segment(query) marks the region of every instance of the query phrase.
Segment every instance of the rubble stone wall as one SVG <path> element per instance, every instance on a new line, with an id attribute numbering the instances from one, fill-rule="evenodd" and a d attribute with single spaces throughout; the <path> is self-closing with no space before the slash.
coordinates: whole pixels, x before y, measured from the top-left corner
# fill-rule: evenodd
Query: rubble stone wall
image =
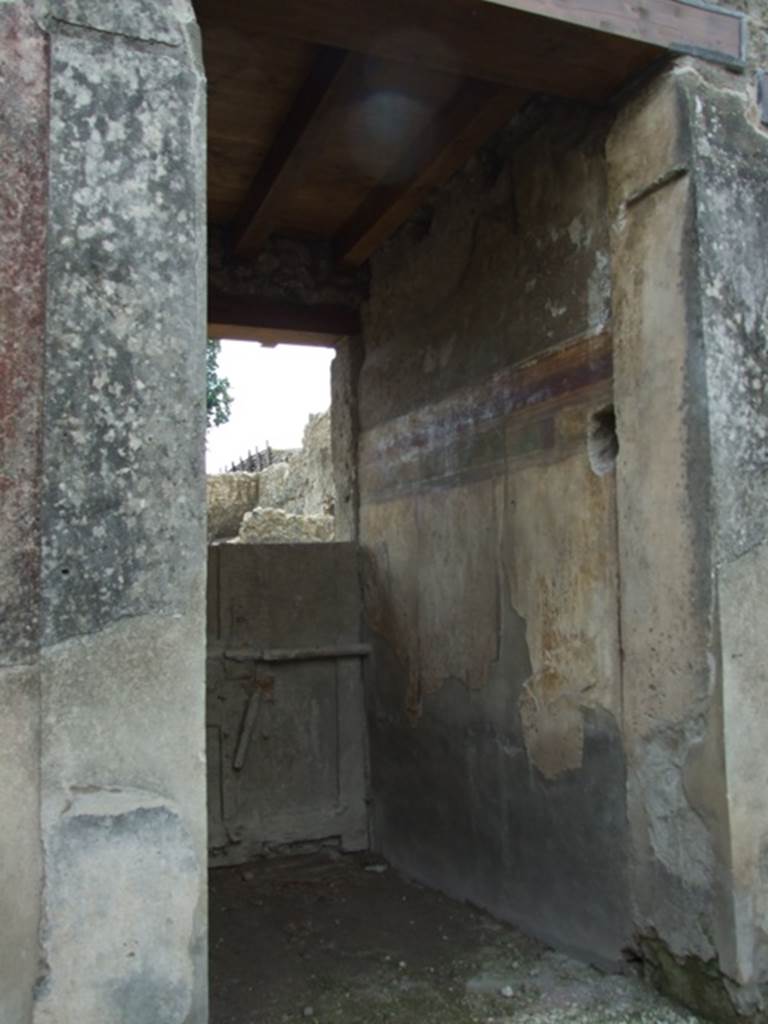
<path id="1" fill-rule="evenodd" d="M 331 413 L 311 414 L 304 432 L 302 448 L 289 454 L 284 460 L 275 462 L 259 473 L 229 473 L 208 475 L 208 541 L 238 538 L 244 543 L 291 542 L 330 540 L 334 537 L 335 480 L 331 447 Z"/>

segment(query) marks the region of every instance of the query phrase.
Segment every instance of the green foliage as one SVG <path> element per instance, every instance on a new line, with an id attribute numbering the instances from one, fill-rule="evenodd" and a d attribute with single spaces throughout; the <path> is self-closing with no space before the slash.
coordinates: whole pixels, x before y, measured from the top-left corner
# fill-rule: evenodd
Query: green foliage
<path id="1" fill-rule="evenodd" d="M 209 339 L 207 349 L 206 363 L 207 375 L 207 424 L 208 428 L 226 423 L 230 419 L 232 399 L 230 392 L 230 383 L 227 378 L 223 378 L 219 375 L 218 362 L 220 351 L 220 341 L 216 339 Z"/>

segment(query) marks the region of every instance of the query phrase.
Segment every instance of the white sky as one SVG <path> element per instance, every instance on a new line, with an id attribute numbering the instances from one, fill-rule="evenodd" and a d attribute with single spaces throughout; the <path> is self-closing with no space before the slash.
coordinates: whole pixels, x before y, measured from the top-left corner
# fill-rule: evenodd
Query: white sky
<path id="1" fill-rule="evenodd" d="M 303 429 L 310 413 L 324 412 L 330 405 L 330 365 L 335 353 L 333 349 L 293 345 L 279 345 L 273 348 L 265 348 L 255 342 L 222 340 L 219 361 L 219 374 L 230 380 L 230 392 L 233 398 L 232 414 L 228 423 L 207 431 L 206 463 L 208 472 L 218 472 L 244 457 L 249 450 L 263 449 L 268 441 L 273 448 L 295 448 L 301 445 Z"/>

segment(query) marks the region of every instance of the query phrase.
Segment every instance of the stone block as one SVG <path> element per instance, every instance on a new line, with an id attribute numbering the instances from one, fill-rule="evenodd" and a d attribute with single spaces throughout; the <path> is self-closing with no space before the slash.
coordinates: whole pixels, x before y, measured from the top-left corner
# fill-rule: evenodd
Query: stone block
<path id="1" fill-rule="evenodd" d="M 208 541 L 237 537 L 244 514 L 259 504 L 260 480 L 260 473 L 237 472 L 207 475 L 207 486 Z"/>
<path id="2" fill-rule="evenodd" d="M 47 837 L 48 867 L 46 897 L 47 927 L 43 950 L 50 974 L 40 979 L 34 1024 L 56 1024 L 73 1021 L 85 1024 L 184 1024 L 189 1019 L 194 993 L 194 967 L 191 954 L 200 870 L 193 841 L 174 805 L 159 795 L 140 790 L 88 788 L 74 794 L 70 804 Z"/>
<path id="3" fill-rule="evenodd" d="M 304 515 L 291 513 L 277 508 L 259 508 L 245 514 L 239 532 L 239 539 L 244 543 L 301 543 L 333 540 L 334 532 L 334 517 L 326 515 Z"/>

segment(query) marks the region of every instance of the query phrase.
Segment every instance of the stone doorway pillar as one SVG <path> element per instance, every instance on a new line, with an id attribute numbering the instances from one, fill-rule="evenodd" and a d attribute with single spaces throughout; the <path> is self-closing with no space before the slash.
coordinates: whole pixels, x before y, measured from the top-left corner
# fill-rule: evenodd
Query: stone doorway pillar
<path id="1" fill-rule="evenodd" d="M 768 733 L 766 595 L 768 591 L 768 355 L 766 344 L 768 325 L 768 135 L 759 127 L 751 75 L 738 77 L 700 62 L 686 60 L 627 102 L 607 141 L 613 223 L 615 393 L 620 449 L 617 480 L 621 588 L 624 728 L 627 750 L 634 936 L 660 983 L 687 1004 L 719 1020 L 761 1009 L 768 980 L 768 761 L 765 750 Z"/>
<path id="2" fill-rule="evenodd" d="M 204 719 L 205 141 L 205 87 L 194 20 L 188 0 L 49 0 L 0 2 L 0 390 L 0 580 L 3 606 L 0 610 L 0 1019 L 6 1024 L 202 1024 L 207 1020 L 206 878 Z"/>

